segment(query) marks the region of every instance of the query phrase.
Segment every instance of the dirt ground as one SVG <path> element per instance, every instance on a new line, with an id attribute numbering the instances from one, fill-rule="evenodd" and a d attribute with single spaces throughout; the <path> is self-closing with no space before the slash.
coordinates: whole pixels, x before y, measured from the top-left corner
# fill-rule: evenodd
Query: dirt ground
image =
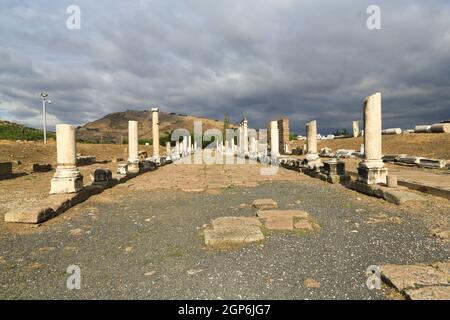
<path id="1" fill-rule="evenodd" d="M 450 133 L 423 133 L 417 134 L 412 134 L 388 135 L 383 135 L 382 140 L 383 154 L 406 154 L 414 156 L 418 156 L 442 159 L 450 159 Z M 349 149 L 359 151 L 361 142 L 363 144 L 363 137 L 359 137 L 355 138 L 351 138 L 327 140 L 318 140 L 318 148 L 330 147 L 333 151 L 340 149 Z M 295 141 L 292 145 L 294 147 L 303 145 L 306 141 Z"/>

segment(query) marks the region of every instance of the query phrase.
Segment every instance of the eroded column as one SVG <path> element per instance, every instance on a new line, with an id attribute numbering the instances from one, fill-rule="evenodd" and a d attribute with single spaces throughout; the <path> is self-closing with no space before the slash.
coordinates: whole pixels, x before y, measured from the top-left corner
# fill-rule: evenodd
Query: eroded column
<path id="1" fill-rule="evenodd" d="M 244 118 L 242 122 L 243 132 L 243 153 L 244 155 L 248 154 L 249 150 L 249 147 L 248 142 L 249 144 L 248 137 L 248 122 L 246 118 Z"/>
<path id="2" fill-rule="evenodd" d="M 358 171 L 358 180 L 367 184 L 386 183 L 387 170 L 384 166 L 382 159 L 382 124 L 381 101 L 381 93 L 377 92 L 365 99 L 364 104 L 364 160 L 359 164 Z"/>
<path id="3" fill-rule="evenodd" d="M 138 121 L 129 121 L 128 124 L 128 171 L 131 172 L 139 172 L 139 167 L 138 144 Z"/>
<path id="4" fill-rule="evenodd" d="M 315 169 L 317 170 L 322 164 L 319 157 L 317 150 L 317 122 L 318 121 L 315 120 L 308 122 L 306 126 L 307 138 L 307 142 L 306 155 L 305 159 L 307 164 L 310 169 Z"/>
<path id="5" fill-rule="evenodd" d="M 72 193 L 80 191 L 83 187 L 83 177 L 76 165 L 76 144 L 75 127 L 67 124 L 56 125 L 57 162 L 57 166 L 56 171 L 51 181 L 51 187 L 50 194 Z"/>
<path id="6" fill-rule="evenodd" d="M 151 109 L 152 115 L 152 126 L 153 146 L 153 157 L 155 160 L 159 160 L 160 155 L 159 154 L 159 139 L 160 141 L 159 134 L 159 109 L 155 107 Z"/>
<path id="7" fill-rule="evenodd" d="M 278 158 L 279 156 L 279 138 L 278 125 L 277 121 L 271 121 L 270 124 L 270 132 L 271 140 L 270 138 L 271 153 L 271 157 L 274 158 Z"/>

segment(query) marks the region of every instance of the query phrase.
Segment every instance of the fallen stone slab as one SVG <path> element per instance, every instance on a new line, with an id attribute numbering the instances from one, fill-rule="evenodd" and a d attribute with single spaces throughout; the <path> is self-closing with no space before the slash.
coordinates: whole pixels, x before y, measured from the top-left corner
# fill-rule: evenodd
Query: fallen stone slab
<path id="1" fill-rule="evenodd" d="M 389 188 L 379 185 L 368 185 L 364 183 L 357 181 L 352 181 L 347 185 L 352 189 L 367 195 L 385 199 L 387 201 L 399 205 L 403 204 L 409 201 L 424 201 L 427 199 L 422 196 L 412 192 L 399 188 L 397 189 Z"/>
<path id="2" fill-rule="evenodd" d="M 51 195 L 40 203 L 32 206 L 19 209 L 14 209 L 6 213 L 4 220 L 5 222 L 24 223 L 29 223 L 34 224 L 43 222 L 59 215 L 75 205 L 87 200 L 91 196 L 102 192 L 104 188 L 100 186 L 92 185 L 86 187 L 78 193 L 67 194 Z"/>
<path id="3" fill-rule="evenodd" d="M 402 292 L 408 289 L 413 289 L 426 286 L 449 285 L 449 280 L 450 274 L 431 265 L 420 264 L 416 265 L 385 265 L 380 267 L 381 271 L 382 279 L 387 283 L 391 285 L 399 291 Z"/>
<path id="4" fill-rule="evenodd" d="M 48 172 L 52 170 L 52 165 L 47 163 L 34 163 L 32 166 L 32 171 L 35 172 Z"/>
<path id="5" fill-rule="evenodd" d="M 91 165 L 96 163 L 96 157 L 94 156 L 77 156 L 76 163 L 77 166 L 84 166 Z"/>
<path id="6" fill-rule="evenodd" d="M 222 228 L 208 229 L 204 230 L 204 236 L 205 244 L 210 247 L 221 248 L 225 248 L 231 246 L 247 244 L 256 242 L 260 242 L 266 240 L 259 226 L 242 226 L 238 228 Z"/>
<path id="7" fill-rule="evenodd" d="M 273 216 L 266 219 L 264 224 L 267 229 L 277 231 L 292 231 L 294 228 L 293 217 L 291 216 Z"/>
<path id="8" fill-rule="evenodd" d="M 445 168 L 447 164 L 447 160 L 439 159 L 433 159 L 425 158 L 421 158 L 418 163 L 420 167 L 427 168 Z"/>
<path id="9" fill-rule="evenodd" d="M 423 157 L 405 156 L 401 157 L 396 161 L 403 163 L 412 165 L 416 165 L 419 164 L 421 159 L 425 159 Z"/>
<path id="10" fill-rule="evenodd" d="M 12 176 L 12 162 L 1 162 L 0 165 L 0 179 L 9 178 Z"/>
<path id="11" fill-rule="evenodd" d="M 139 175 L 138 173 L 131 173 L 125 176 L 120 176 L 116 179 L 112 179 L 107 185 L 94 185 L 94 184 L 86 186 L 80 191 L 76 193 L 50 195 L 48 198 L 44 199 L 39 202 L 32 205 L 13 209 L 5 213 L 4 222 L 37 224 L 43 222 L 59 215 L 66 211 L 70 208 L 86 200 L 90 197 L 118 184 L 123 183 Z"/>
<path id="12" fill-rule="evenodd" d="M 383 194 L 383 198 L 387 201 L 395 204 L 400 205 L 406 202 L 411 201 L 423 201 L 427 200 L 423 196 L 416 194 L 415 193 L 401 190 L 384 190 Z"/>
<path id="13" fill-rule="evenodd" d="M 306 219 L 300 219 L 294 223 L 294 228 L 297 230 L 308 232 L 311 232 L 320 231 L 321 228 L 320 225 L 310 220 Z"/>
<path id="14" fill-rule="evenodd" d="M 213 229 L 220 228 L 238 228 L 248 226 L 262 226 L 262 224 L 258 218 L 254 217 L 219 217 L 221 218 L 214 219 L 212 222 Z"/>
<path id="15" fill-rule="evenodd" d="M 407 299 L 414 300 L 450 300 L 450 286 L 429 286 L 425 287 L 416 289 L 410 289 L 405 291 L 405 295 Z"/>
<path id="16" fill-rule="evenodd" d="M 260 210 L 277 208 L 277 202 L 271 199 L 257 199 L 253 201 L 252 206 L 253 207 Z"/>
<path id="17" fill-rule="evenodd" d="M 302 218 L 307 218 L 309 217 L 308 213 L 302 210 L 260 210 L 258 211 L 257 212 L 257 216 L 262 219 L 267 219 L 279 217 Z"/>
<path id="18" fill-rule="evenodd" d="M 383 156 L 382 159 L 385 162 L 396 162 L 403 158 L 407 157 L 407 154 L 387 154 Z"/>

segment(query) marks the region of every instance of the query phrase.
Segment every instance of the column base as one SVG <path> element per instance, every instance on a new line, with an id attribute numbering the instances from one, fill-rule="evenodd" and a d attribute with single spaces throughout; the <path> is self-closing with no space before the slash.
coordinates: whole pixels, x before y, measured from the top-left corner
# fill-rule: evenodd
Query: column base
<path id="1" fill-rule="evenodd" d="M 383 183 L 385 184 L 388 171 L 387 168 L 382 167 L 369 167 L 364 164 L 366 163 L 360 163 L 359 167 L 358 168 L 358 181 L 369 185 Z"/>
<path id="2" fill-rule="evenodd" d="M 320 169 L 323 165 L 318 155 L 319 154 L 307 154 L 303 162 L 303 165 L 309 168 L 309 169 L 319 171 Z"/>
<path id="3" fill-rule="evenodd" d="M 133 173 L 138 173 L 140 171 L 139 168 L 139 161 L 137 162 L 128 162 L 128 172 Z"/>
<path id="4" fill-rule="evenodd" d="M 75 193 L 80 191 L 84 188 L 83 181 L 83 177 L 77 168 L 71 169 L 59 169 L 57 168 L 54 176 L 51 181 L 51 187 L 50 194 L 58 194 Z"/>

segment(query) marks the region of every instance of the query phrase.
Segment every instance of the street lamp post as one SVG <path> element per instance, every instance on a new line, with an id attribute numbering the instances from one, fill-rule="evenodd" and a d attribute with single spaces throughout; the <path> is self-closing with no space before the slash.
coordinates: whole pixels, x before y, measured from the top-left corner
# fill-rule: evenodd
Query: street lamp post
<path id="1" fill-rule="evenodd" d="M 42 92 L 41 95 L 42 99 L 43 111 L 43 127 L 44 139 L 44 143 L 48 142 L 47 141 L 46 132 L 46 102 L 48 99 L 48 103 L 51 104 L 51 100 L 48 98 L 48 94 L 46 92 Z"/>

